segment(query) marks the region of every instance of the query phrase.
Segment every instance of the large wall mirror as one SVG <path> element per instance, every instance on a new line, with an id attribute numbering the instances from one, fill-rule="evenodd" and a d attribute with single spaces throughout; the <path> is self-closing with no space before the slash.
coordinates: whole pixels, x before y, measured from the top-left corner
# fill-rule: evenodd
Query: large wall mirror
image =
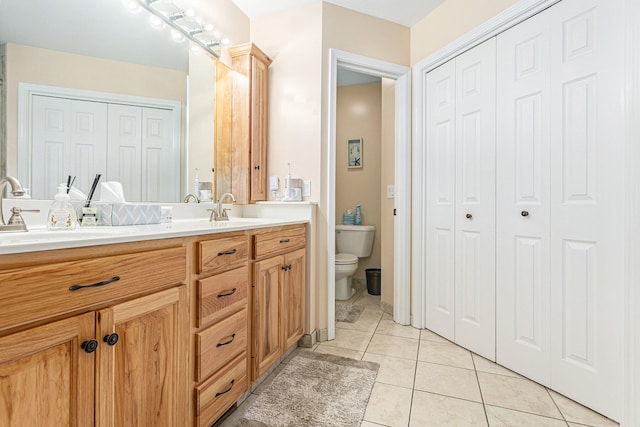
<path id="1" fill-rule="evenodd" d="M 102 126 L 107 137 L 123 127 L 127 130 L 136 123 L 131 117 L 152 117 L 158 124 L 163 109 L 168 105 L 178 106 L 179 114 L 172 142 L 177 150 L 164 157 L 176 167 L 146 171 L 147 176 L 159 175 L 163 178 L 146 183 L 141 179 L 141 187 L 175 187 L 175 191 L 152 193 L 143 189 L 126 197 L 131 201 L 178 202 L 193 189 L 193 171 L 198 168 L 201 181 L 213 181 L 213 107 L 216 61 L 205 54 L 195 56 L 185 45 L 173 42 L 168 32 L 151 29 L 148 12 L 131 13 L 119 2 L 104 0 L 28 0 L 0 0 L 0 40 L 2 60 L 0 64 L 0 87 L 2 94 L 0 105 L 0 176 L 11 175 L 22 177 L 31 186 L 34 165 L 42 174 L 47 166 L 47 156 L 61 155 L 55 152 L 44 152 L 37 143 L 25 151 L 18 144 L 33 144 L 33 129 L 24 126 L 24 86 L 47 92 L 53 88 L 65 89 L 71 95 L 60 97 L 64 102 L 54 101 L 60 108 L 98 110 L 104 115 L 104 123 L 84 123 L 96 127 Z M 68 173 L 78 177 L 74 185 L 86 193 L 97 171 L 102 174 L 104 180 L 110 180 L 109 172 L 132 160 L 132 156 L 121 153 L 115 156 L 96 147 L 90 154 L 86 151 L 70 159 L 68 170 L 47 171 L 57 181 L 64 182 Z M 104 94 L 111 96 L 112 102 L 96 107 L 97 99 L 87 99 L 80 107 L 69 101 L 74 94 L 87 94 L 98 97 Z M 66 126 L 50 115 L 45 117 L 45 125 Z M 109 162 L 108 166 L 92 166 L 101 155 Z M 46 188 L 33 195 L 37 198 L 51 198 Z M 146 168 L 145 159 L 153 155 L 141 155 L 140 168 Z M 193 63 L 202 65 L 196 73 L 189 69 Z M 194 94 L 202 94 L 202 99 L 189 99 Z M 21 158 L 23 152 L 30 152 L 29 159 Z M 128 170 L 135 170 L 137 164 L 128 165 Z M 202 84 L 206 87 L 193 87 Z"/>

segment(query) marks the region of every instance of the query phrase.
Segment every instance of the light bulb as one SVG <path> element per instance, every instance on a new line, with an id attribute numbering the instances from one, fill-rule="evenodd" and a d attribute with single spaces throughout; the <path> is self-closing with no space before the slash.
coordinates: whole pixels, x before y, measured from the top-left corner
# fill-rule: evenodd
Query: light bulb
<path id="1" fill-rule="evenodd" d="M 165 27 L 165 23 L 162 20 L 162 19 L 154 15 L 149 16 L 149 21 L 152 28 L 159 30 L 163 29 Z"/>
<path id="2" fill-rule="evenodd" d="M 229 45 L 230 41 L 228 38 L 225 38 L 221 40 L 221 44 L 225 46 L 228 45 Z"/>
<path id="3" fill-rule="evenodd" d="M 182 42 L 185 40 L 185 36 L 181 33 L 175 29 L 171 31 L 171 37 L 177 42 Z"/>
<path id="4" fill-rule="evenodd" d="M 205 32 L 210 32 L 214 30 L 214 26 L 211 24 L 207 24 L 203 27 Z"/>
<path id="5" fill-rule="evenodd" d="M 184 12 L 184 14 L 186 17 L 193 18 L 195 15 L 195 11 L 192 9 L 186 9 Z"/>
<path id="6" fill-rule="evenodd" d="M 193 44 L 190 49 L 195 54 L 200 54 L 204 51 L 203 50 L 200 46 Z"/>
<path id="7" fill-rule="evenodd" d="M 127 9 L 128 10 L 133 13 L 138 13 L 141 9 L 141 5 L 135 0 L 125 0 L 125 5 Z"/>

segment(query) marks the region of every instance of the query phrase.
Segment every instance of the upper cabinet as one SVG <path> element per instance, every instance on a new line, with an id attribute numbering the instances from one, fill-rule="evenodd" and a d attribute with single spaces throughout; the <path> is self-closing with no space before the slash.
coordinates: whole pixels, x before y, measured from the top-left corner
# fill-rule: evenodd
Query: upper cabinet
<path id="1" fill-rule="evenodd" d="M 231 136 L 228 135 L 228 125 L 225 130 L 221 129 L 223 123 L 217 121 L 215 142 L 216 158 L 216 183 L 217 197 L 227 191 L 232 192 L 240 205 L 267 199 L 266 178 L 268 71 L 271 59 L 254 44 L 248 43 L 229 48 L 233 71 L 229 80 L 231 88 L 216 94 L 216 118 L 218 110 L 222 112 L 230 96 L 231 100 Z"/>

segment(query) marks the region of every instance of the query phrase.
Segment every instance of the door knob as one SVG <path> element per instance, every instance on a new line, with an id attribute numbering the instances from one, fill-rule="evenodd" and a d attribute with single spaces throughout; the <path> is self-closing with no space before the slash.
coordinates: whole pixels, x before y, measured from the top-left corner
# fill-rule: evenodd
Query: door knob
<path id="1" fill-rule="evenodd" d="M 81 344 L 81 348 L 87 353 L 92 353 L 96 351 L 98 344 L 97 340 L 90 340 L 85 341 Z"/>
<path id="2" fill-rule="evenodd" d="M 473 218 L 472 214 L 468 213 L 467 212 L 466 217 L 467 219 L 471 219 Z"/>
<path id="3" fill-rule="evenodd" d="M 525 210 L 524 209 L 521 213 L 521 216 L 525 217 L 529 216 L 529 212 Z"/>
<path id="4" fill-rule="evenodd" d="M 111 333 L 113 334 L 105 335 L 103 339 L 103 341 L 108 344 L 106 345 L 113 346 L 117 343 L 119 339 L 119 335 L 116 333 Z"/>

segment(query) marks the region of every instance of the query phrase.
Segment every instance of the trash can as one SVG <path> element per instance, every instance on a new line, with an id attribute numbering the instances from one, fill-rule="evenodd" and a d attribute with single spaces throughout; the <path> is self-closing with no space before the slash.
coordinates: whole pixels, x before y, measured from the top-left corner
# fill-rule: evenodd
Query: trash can
<path id="1" fill-rule="evenodd" d="M 381 295 L 381 268 L 369 268 L 365 269 L 366 277 L 367 289 L 369 294 L 374 295 Z"/>

